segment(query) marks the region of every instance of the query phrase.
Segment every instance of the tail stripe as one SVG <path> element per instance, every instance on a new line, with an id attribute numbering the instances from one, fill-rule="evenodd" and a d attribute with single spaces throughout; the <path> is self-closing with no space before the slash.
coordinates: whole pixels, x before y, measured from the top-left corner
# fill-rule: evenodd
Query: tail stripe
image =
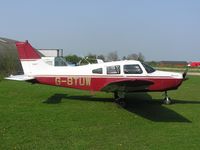
<path id="1" fill-rule="evenodd" d="M 19 58 L 20 60 L 25 59 L 39 59 L 41 58 L 39 54 L 37 52 L 28 42 L 28 41 L 24 42 L 16 42 L 16 46 L 18 51 Z"/>

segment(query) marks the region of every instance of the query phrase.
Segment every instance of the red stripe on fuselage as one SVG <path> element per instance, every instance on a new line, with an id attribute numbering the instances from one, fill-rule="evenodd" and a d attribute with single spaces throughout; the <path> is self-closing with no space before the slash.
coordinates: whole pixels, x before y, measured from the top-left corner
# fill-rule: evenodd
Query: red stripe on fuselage
<path id="1" fill-rule="evenodd" d="M 117 77 L 99 76 L 36 76 L 36 80 L 40 83 L 50 85 L 65 87 L 70 88 L 80 89 L 84 90 L 97 91 L 101 91 L 102 87 L 103 88 L 110 83 L 116 82 L 129 79 L 132 80 L 147 80 L 153 82 L 154 82 L 154 84 L 149 86 L 148 89 L 144 89 L 147 91 L 164 91 L 169 90 L 176 89 L 181 85 L 182 81 L 182 79 L 178 79 L 170 77 L 125 77 Z"/>

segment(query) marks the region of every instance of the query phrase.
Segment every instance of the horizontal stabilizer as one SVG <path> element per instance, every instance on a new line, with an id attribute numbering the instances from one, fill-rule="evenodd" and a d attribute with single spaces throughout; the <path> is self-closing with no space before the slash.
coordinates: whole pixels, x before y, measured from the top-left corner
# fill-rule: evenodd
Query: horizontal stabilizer
<path id="1" fill-rule="evenodd" d="M 25 75 L 9 75 L 11 76 L 4 78 L 10 80 L 22 81 L 26 81 L 36 79 L 34 77 Z"/>

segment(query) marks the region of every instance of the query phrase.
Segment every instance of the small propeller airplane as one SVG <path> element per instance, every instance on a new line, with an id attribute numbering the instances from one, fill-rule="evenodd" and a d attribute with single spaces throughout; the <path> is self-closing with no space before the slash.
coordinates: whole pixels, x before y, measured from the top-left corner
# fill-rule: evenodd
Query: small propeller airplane
<path id="1" fill-rule="evenodd" d="M 171 99 L 167 96 L 167 91 L 177 89 L 182 83 L 186 78 L 187 70 L 182 74 L 180 73 L 161 71 L 156 70 L 148 65 L 139 61 L 133 60 L 128 60 L 109 62 L 104 62 L 102 61 L 96 64 L 90 64 L 79 66 L 68 66 L 64 63 L 58 62 L 63 60 L 56 60 L 54 65 L 50 65 L 45 57 L 42 57 L 39 52 L 30 45 L 28 41 L 23 42 L 16 42 L 16 46 L 18 51 L 18 56 L 21 62 L 24 73 L 23 75 L 12 75 L 6 78 L 10 80 L 27 81 L 34 83 L 37 83 L 70 88 L 93 91 L 97 91 L 110 92 L 114 93 L 114 98 L 117 103 L 123 106 L 125 105 L 125 94 L 133 92 L 152 92 L 157 91 L 165 93 L 164 104 L 171 104 Z M 64 66 L 57 66 L 56 64 L 64 64 Z"/>

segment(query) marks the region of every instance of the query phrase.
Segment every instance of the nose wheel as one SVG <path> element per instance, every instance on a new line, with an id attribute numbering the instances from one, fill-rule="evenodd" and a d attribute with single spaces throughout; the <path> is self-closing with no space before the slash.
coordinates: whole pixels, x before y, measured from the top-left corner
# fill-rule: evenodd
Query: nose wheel
<path id="1" fill-rule="evenodd" d="M 169 98 L 166 90 L 164 94 L 165 96 L 165 97 L 163 101 L 163 105 L 164 104 L 168 105 L 172 103 L 170 96 Z"/>
<path id="2" fill-rule="evenodd" d="M 120 92 L 114 92 L 114 95 L 115 103 L 119 105 L 124 108 L 126 107 L 125 96 L 125 94 Z"/>

